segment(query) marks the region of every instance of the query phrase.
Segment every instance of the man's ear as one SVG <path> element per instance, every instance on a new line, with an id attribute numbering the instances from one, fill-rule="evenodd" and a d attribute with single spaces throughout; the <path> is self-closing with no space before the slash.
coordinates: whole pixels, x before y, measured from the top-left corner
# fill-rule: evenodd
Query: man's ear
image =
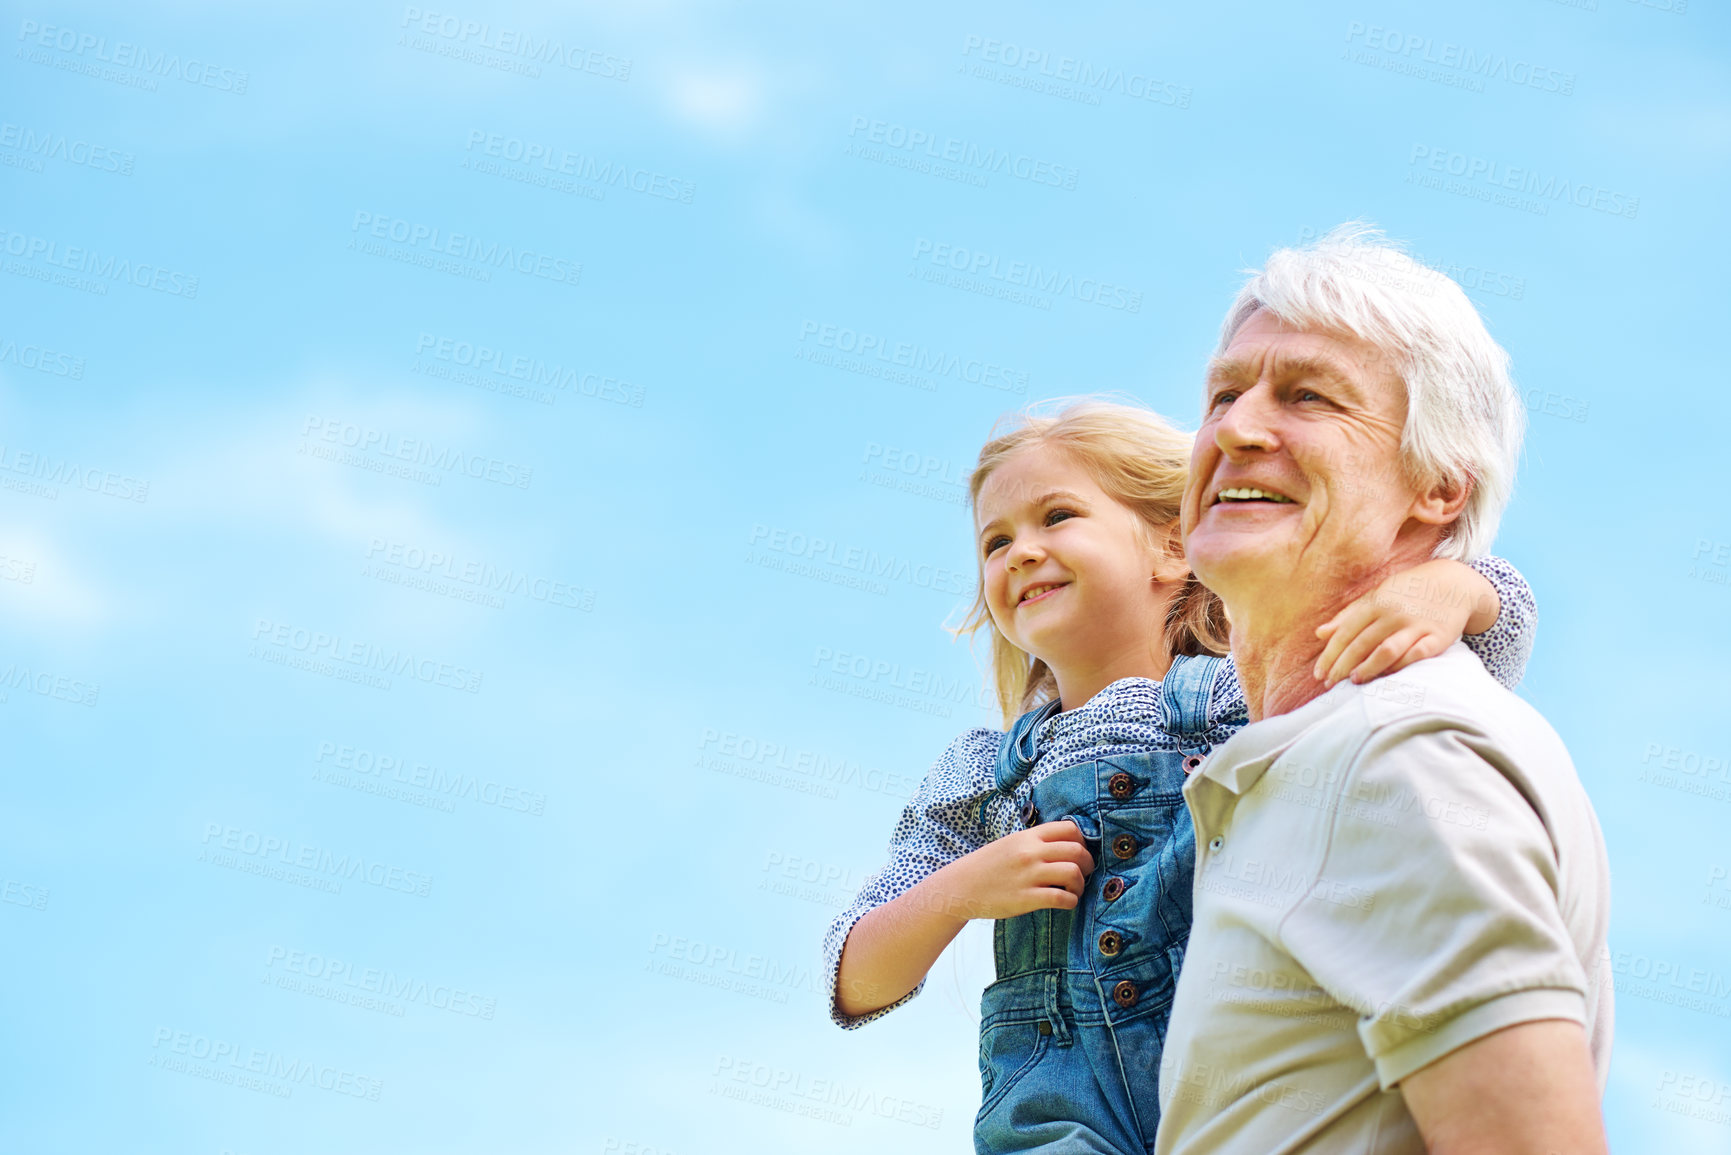
<path id="1" fill-rule="evenodd" d="M 1473 486 L 1470 479 L 1440 481 L 1415 499 L 1409 511 L 1411 517 L 1425 524 L 1438 525 L 1448 525 L 1459 517 L 1472 492 Z"/>

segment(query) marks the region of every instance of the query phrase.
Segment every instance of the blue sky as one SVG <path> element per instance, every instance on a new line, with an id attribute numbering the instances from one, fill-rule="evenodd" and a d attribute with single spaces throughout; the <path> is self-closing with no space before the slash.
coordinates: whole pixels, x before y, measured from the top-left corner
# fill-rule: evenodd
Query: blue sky
<path id="1" fill-rule="evenodd" d="M 912 1005 L 855 1034 L 833 1029 L 812 979 L 822 927 L 876 863 L 902 800 L 953 735 L 983 721 L 973 658 L 945 634 L 972 580 L 959 482 L 997 417 L 1031 400 L 1087 392 L 1128 393 L 1193 426 L 1200 369 L 1244 267 L 1345 219 L 1370 219 L 1464 282 L 1509 353 L 1532 412 L 1525 461 L 1496 549 L 1524 570 L 1542 606 L 1538 647 L 1522 690 L 1568 740 L 1613 854 L 1618 1035 L 1605 1115 L 1619 1151 L 1712 1152 L 1731 1144 L 1731 736 L 1726 733 L 1731 537 L 1722 491 L 1724 209 L 1731 131 L 1724 14 L 1683 0 L 1344 5 L 1130 5 L 1114 1 L 1062 11 L 1039 5 L 281 5 L 240 12 L 219 4 L 9 6 L 0 130 L 0 632 L 5 758 L 0 923 L 7 939 L 0 1147 L 178 1152 L 964 1150 L 978 1097 L 975 1012 L 990 941 L 965 936 Z M 884 581 L 849 568 L 864 553 L 896 559 Z M 1061 292 L 1017 287 L 1032 265 Z M 833 1086 L 852 1108 L 817 1113 Z"/>

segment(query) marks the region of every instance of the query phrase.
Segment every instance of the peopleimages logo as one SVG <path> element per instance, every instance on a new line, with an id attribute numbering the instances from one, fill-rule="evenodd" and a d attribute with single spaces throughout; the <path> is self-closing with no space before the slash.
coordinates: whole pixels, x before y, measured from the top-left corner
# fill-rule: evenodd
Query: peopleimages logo
<path id="1" fill-rule="evenodd" d="M 1618 998 L 1628 994 L 1731 1019 L 1731 979 L 1723 974 L 1688 965 L 1673 959 L 1654 958 L 1637 952 L 1619 951 L 1612 956 L 1612 966 Z"/>
<path id="2" fill-rule="evenodd" d="M 45 130 L 39 134 L 35 129 L 6 122 L 0 124 L 0 147 L 16 150 L 36 159 L 57 159 L 73 165 L 128 176 L 133 172 L 134 156 L 109 147 Z"/>
<path id="3" fill-rule="evenodd" d="M 493 1020 L 496 1012 L 496 998 L 449 985 L 429 983 L 423 979 L 375 967 L 364 967 L 314 952 L 305 952 L 274 945 L 269 948 L 266 967 L 273 970 L 280 962 L 283 972 L 297 977 L 403 1002 L 417 1003 L 462 1016 Z"/>
<path id="4" fill-rule="evenodd" d="M 1517 59 L 1512 60 L 1505 54 L 1488 51 L 1482 52 L 1447 41 L 1436 42 L 1431 36 L 1408 34 L 1353 20 L 1349 25 L 1346 39 L 1349 45 L 1361 39 L 1367 48 L 1421 63 L 1450 70 L 1480 80 L 1501 80 L 1519 87 L 1529 87 L 1560 95 L 1572 95 L 1576 79 L 1575 74 Z"/>
<path id="5" fill-rule="evenodd" d="M 405 246 L 407 250 L 424 252 L 430 259 L 435 255 L 448 256 L 494 268 L 506 269 L 556 283 L 575 285 L 579 283 L 582 263 L 528 249 L 486 241 L 474 235 L 448 231 L 435 226 L 357 209 L 351 227 L 351 234 L 359 234 L 364 227 L 367 236 Z"/>
<path id="6" fill-rule="evenodd" d="M 84 377 L 85 359 L 81 356 L 61 352 L 36 344 L 21 344 L 12 339 L 0 338 L 0 365 L 9 363 L 38 372 L 78 380 Z"/>
<path id="7" fill-rule="evenodd" d="M 104 254 L 87 247 L 64 245 L 54 239 L 0 229 L 0 247 L 5 254 L 95 278 L 94 291 L 106 294 L 106 282 L 125 282 L 137 287 L 187 299 L 197 298 L 199 277 L 146 262 L 134 262 L 111 252 Z"/>
<path id="8" fill-rule="evenodd" d="M 391 781 L 431 793 L 443 799 L 467 799 L 478 804 L 535 815 L 544 814 L 546 795 L 499 782 L 493 778 L 448 771 L 432 764 L 325 740 L 319 744 L 314 761 L 327 767 L 335 767 L 378 782 Z"/>
<path id="9" fill-rule="evenodd" d="M 549 174 L 603 186 L 614 186 L 648 196 L 687 204 L 691 203 L 695 192 L 695 183 L 648 169 L 596 158 L 592 155 L 573 152 L 565 148 L 503 135 L 481 129 L 469 131 L 466 150 L 472 153 L 478 150 L 487 157 L 513 162 L 530 169 L 538 168 Z"/>
<path id="10" fill-rule="evenodd" d="M 916 373 L 945 377 L 1005 392 L 1026 393 L 1029 374 L 983 358 L 971 357 L 913 342 L 899 341 L 886 336 L 835 324 L 808 319 L 802 322 L 800 340 L 802 346 L 809 342 L 814 346 L 910 370 Z"/>
<path id="11" fill-rule="evenodd" d="M 887 1095 L 874 1089 L 764 1063 L 748 1057 L 720 1055 L 713 1073 L 712 1093 L 819 1120 L 849 1125 L 853 1112 L 936 1131 L 942 1126 L 943 1108 L 914 1101 L 903 1096 Z"/>
<path id="12" fill-rule="evenodd" d="M 340 880 L 352 880 L 383 889 L 424 897 L 429 896 L 432 879 L 430 875 L 355 854 L 338 854 L 330 849 L 301 843 L 292 838 L 279 837 L 216 822 L 206 822 L 202 844 L 206 847 L 205 856 L 218 865 L 232 865 L 221 858 L 220 851 L 241 854 L 273 867 L 307 871 L 320 883 L 336 883 L 335 887 L 325 885 L 317 888 L 340 892 Z"/>
<path id="13" fill-rule="evenodd" d="M 759 524 L 753 525 L 748 542 L 756 550 L 767 550 L 848 570 L 870 578 L 906 582 L 916 587 L 954 594 L 966 593 L 971 587 L 972 573 L 913 561 L 893 555 L 881 555 L 874 550 L 835 541 L 825 537 Z"/>
<path id="14" fill-rule="evenodd" d="M 1536 198 L 1540 216 L 1549 209 L 1545 202 L 1564 202 L 1610 215 L 1635 219 L 1639 206 L 1639 198 L 1590 183 L 1574 181 L 1554 174 L 1544 174 L 1533 168 L 1507 165 L 1493 159 L 1467 154 L 1441 147 L 1415 143 L 1409 157 L 1409 165 L 1455 177 L 1471 189 L 1481 185 L 1489 187 L 1478 191 L 1505 190 Z M 1424 174 L 1408 172 L 1409 183 Z"/>
<path id="15" fill-rule="evenodd" d="M 152 1056 L 151 1065 L 186 1073 L 184 1060 L 176 1061 L 174 1056 L 182 1056 L 214 1067 L 220 1063 L 242 1074 L 251 1074 L 377 1102 L 382 1092 L 382 1080 L 326 1064 L 294 1058 L 271 1050 L 245 1046 L 167 1027 L 158 1027 L 151 1047 L 163 1053 Z M 283 1088 L 284 1098 L 292 1088 Z M 234 1082 L 233 1077 L 217 1081 Z"/>
<path id="16" fill-rule="evenodd" d="M 111 47 L 105 37 L 53 25 L 42 25 L 32 20 L 22 20 L 17 39 L 31 46 L 56 50 L 78 58 L 97 61 L 124 69 L 133 69 L 148 75 L 136 78 L 149 90 L 155 90 L 154 78 L 175 78 L 196 86 L 207 87 L 240 95 L 247 93 L 248 72 L 205 63 L 190 57 L 183 60 L 179 53 L 159 52 L 125 41 L 118 41 Z"/>
<path id="17" fill-rule="evenodd" d="M 479 693 L 484 672 L 430 659 L 423 659 L 411 652 L 393 648 L 389 649 L 365 641 L 352 639 L 261 618 L 257 620 L 252 636 L 255 652 L 266 646 L 279 653 L 303 655 L 344 664 L 370 676 L 374 670 L 380 674 L 405 675 L 426 683 L 471 693 Z"/>
<path id="18" fill-rule="evenodd" d="M 545 387 L 637 408 L 643 407 L 645 390 L 642 386 L 562 362 L 553 362 L 492 347 L 487 344 L 431 334 L 423 331 L 417 339 L 415 354 L 496 378 L 503 377 L 535 387 Z"/>
<path id="19" fill-rule="evenodd" d="M 369 455 L 426 466 L 510 487 L 528 488 L 533 478 L 533 467 L 462 450 L 448 445 L 439 445 L 422 438 L 408 437 L 392 432 L 363 426 L 336 418 L 308 415 L 303 426 L 303 443 L 300 452 L 304 455 L 309 447 L 319 451 L 318 441 Z M 441 475 L 431 474 L 435 485 Z"/>
<path id="20" fill-rule="evenodd" d="M 719 773 L 785 786 L 800 792 L 835 798 L 839 786 L 847 785 L 870 793 L 879 793 L 906 801 L 920 784 L 918 779 L 849 760 L 846 756 L 797 747 L 780 740 L 705 727 L 703 731 L 695 766 Z M 784 773 L 798 776 L 789 779 Z"/>
<path id="21" fill-rule="evenodd" d="M 28 692 L 88 707 L 95 707 L 101 687 L 97 684 L 39 669 L 35 670 L 12 661 L 0 671 L 0 703 L 7 700 L 7 691 Z"/>
<path id="22" fill-rule="evenodd" d="M 855 653 L 819 646 L 815 650 L 813 683 L 834 689 L 839 679 L 826 676 L 835 675 L 854 680 L 862 691 L 854 696 L 877 698 L 880 691 L 891 695 L 882 699 L 898 705 L 908 705 L 908 694 L 937 700 L 933 705 L 949 703 L 995 708 L 996 703 L 974 677 L 947 677 L 940 672 Z M 949 716 L 945 708 L 940 716 Z M 898 696 L 894 691 L 906 691 Z"/>
<path id="23" fill-rule="evenodd" d="M 973 281 L 983 285 L 995 282 L 1010 293 L 1046 294 L 1059 297 L 1068 296 L 1080 302 L 1132 313 L 1140 313 L 1143 296 L 1142 292 L 1087 277 L 1079 277 L 1059 269 L 1045 269 L 1029 262 L 1005 260 L 992 253 L 917 237 L 913 257 L 916 266 L 924 264 L 928 273 L 937 273 L 940 279 L 945 270 L 959 274 L 962 281 Z M 955 287 L 970 288 L 967 283 Z"/>
<path id="24" fill-rule="evenodd" d="M 1032 78 L 1036 76 L 1073 87 L 1084 103 L 1099 104 L 1099 92 L 1111 92 L 1133 99 L 1188 109 L 1192 93 L 1190 88 L 1147 73 L 1096 64 L 1084 58 L 1063 55 L 976 35 L 968 35 L 961 54 Z M 1048 89 L 1042 86 L 1023 84 L 1019 86 L 1066 96 L 1066 88 Z M 975 72 L 993 80 L 1001 78 Z"/>
<path id="25" fill-rule="evenodd" d="M 1067 190 L 1075 190 L 1079 174 L 1075 168 L 1057 164 L 1006 148 L 984 147 L 972 142 L 897 123 L 857 115 L 852 118 L 848 137 L 868 144 L 885 146 L 895 152 L 918 156 L 927 161 L 953 163 L 982 176 L 995 173 Z M 884 159 L 866 150 L 859 153 L 866 159 Z"/>
<path id="26" fill-rule="evenodd" d="M 106 470 L 84 466 L 68 458 L 55 458 L 50 454 L 19 450 L 0 443 L 0 474 L 12 474 L 53 485 L 77 488 L 122 500 L 144 503 L 148 499 L 149 482 L 125 476 Z M 58 490 L 49 490 L 56 498 Z"/>
<path id="27" fill-rule="evenodd" d="M 415 545 L 374 537 L 366 552 L 366 558 L 375 564 L 385 563 L 413 572 L 457 582 L 491 593 L 509 593 L 558 607 L 586 611 L 593 610 L 595 593 L 593 589 L 492 565 L 475 559 L 463 560 L 445 552 L 425 550 Z"/>
<path id="28" fill-rule="evenodd" d="M 632 60 L 531 32 L 507 27 L 494 27 L 491 23 L 406 5 L 399 26 L 410 31 L 439 38 L 454 47 L 472 50 L 488 50 L 519 59 L 525 64 L 561 66 L 569 70 L 624 82 L 630 79 Z"/>

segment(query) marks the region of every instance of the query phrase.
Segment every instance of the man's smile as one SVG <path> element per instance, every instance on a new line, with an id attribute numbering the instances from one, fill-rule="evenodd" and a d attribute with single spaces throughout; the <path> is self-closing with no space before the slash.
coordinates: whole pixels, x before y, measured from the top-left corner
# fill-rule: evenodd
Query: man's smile
<path id="1" fill-rule="evenodd" d="M 1296 504 L 1296 499 L 1266 484 L 1258 485 L 1239 484 L 1223 486 L 1217 488 L 1209 505 L 1254 503 L 1263 504 Z"/>

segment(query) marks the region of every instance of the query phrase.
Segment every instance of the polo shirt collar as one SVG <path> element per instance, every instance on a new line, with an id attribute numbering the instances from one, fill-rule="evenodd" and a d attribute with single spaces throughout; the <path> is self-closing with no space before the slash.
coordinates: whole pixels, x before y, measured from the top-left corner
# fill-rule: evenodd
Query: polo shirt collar
<path id="1" fill-rule="evenodd" d="M 1350 702 L 1360 688 L 1343 681 L 1316 698 L 1289 712 L 1249 723 L 1213 752 L 1197 770 L 1196 775 L 1214 782 L 1240 797 L 1254 787 L 1270 765 L 1308 733 Z"/>

